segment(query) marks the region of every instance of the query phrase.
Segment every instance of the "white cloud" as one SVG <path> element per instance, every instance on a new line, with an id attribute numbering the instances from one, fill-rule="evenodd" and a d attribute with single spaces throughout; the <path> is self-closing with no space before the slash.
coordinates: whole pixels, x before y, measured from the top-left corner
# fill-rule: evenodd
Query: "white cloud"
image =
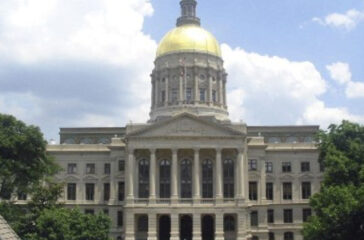
<path id="1" fill-rule="evenodd" d="M 312 20 L 322 25 L 327 26 L 338 28 L 343 28 L 349 31 L 355 28 L 360 22 L 364 20 L 364 12 L 361 12 L 355 9 L 352 9 L 343 14 L 341 13 L 333 13 L 328 15 L 324 18 L 322 18 L 314 17 Z"/>
<path id="2" fill-rule="evenodd" d="M 344 119 L 364 121 L 364 117 L 352 115 L 345 108 L 328 108 L 320 98 L 327 91 L 327 84 L 315 66 L 310 62 L 297 62 L 275 56 L 266 56 L 255 53 L 249 53 L 240 48 L 233 49 L 224 43 L 222 49 L 225 62 L 225 66 L 229 74 L 228 83 L 228 102 L 231 118 L 235 121 L 242 119 L 248 123 L 256 125 L 261 124 L 318 124 L 322 127 L 326 127 L 331 123 L 337 123 Z"/>
<path id="3" fill-rule="evenodd" d="M 336 62 L 326 66 L 326 67 L 330 74 L 331 78 L 337 82 L 341 85 L 344 85 L 346 89 L 345 92 L 347 98 L 359 98 L 364 97 L 364 83 L 360 82 L 356 82 L 352 81 L 352 75 L 349 64 L 347 63 L 340 62 Z"/>
<path id="4" fill-rule="evenodd" d="M 362 82 L 355 82 L 351 81 L 353 82 L 349 82 L 346 89 L 346 96 L 349 98 L 364 98 L 364 83 Z"/>
<path id="5" fill-rule="evenodd" d="M 298 124 L 305 123 L 309 123 L 313 124 L 318 123 L 325 127 L 333 123 L 338 124 L 343 120 L 347 120 L 355 122 L 359 122 L 364 123 L 364 116 L 352 114 L 345 108 L 332 108 L 325 106 L 325 103 L 321 101 L 317 101 L 311 105 L 309 105 L 303 114 L 302 118 L 297 121 Z"/>
<path id="6" fill-rule="evenodd" d="M 344 84 L 350 82 L 351 80 L 352 75 L 350 69 L 349 64 L 341 62 L 337 62 L 330 65 L 327 65 L 326 67 L 330 74 L 331 78 L 338 82 L 340 84 Z"/>
<path id="7" fill-rule="evenodd" d="M 153 8 L 149 0 L 84 0 L 72 1 L 50 0 L 1 0 L 0 5 L 0 88 L 0 112 L 11 113 L 27 122 L 42 126 L 43 131 L 55 138 L 59 126 L 95 126 L 108 125 L 121 126 L 130 120 L 135 121 L 143 121 L 147 119 L 150 101 L 150 81 L 149 75 L 152 69 L 157 42 L 143 32 L 144 18 L 153 14 Z M 37 107 L 37 112 L 26 106 L 25 101 Z M 14 100 L 15 93 L 20 97 Z"/>

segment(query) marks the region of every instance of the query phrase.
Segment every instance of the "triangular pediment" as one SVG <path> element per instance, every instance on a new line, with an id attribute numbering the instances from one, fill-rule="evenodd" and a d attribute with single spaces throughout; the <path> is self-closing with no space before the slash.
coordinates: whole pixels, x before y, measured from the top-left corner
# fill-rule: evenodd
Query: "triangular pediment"
<path id="1" fill-rule="evenodd" d="M 219 123 L 206 120 L 194 115 L 188 113 L 184 113 L 170 119 L 150 125 L 146 127 L 130 133 L 127 137 L 181 137 L 185 136 L 192 137 L 233 137 L 235 136 L 240 137 L 244 134 Z"/>
<path id="2" fill-rule="evenodd" d="M 64 179 L 68 182 L 75 182 L 80 180 L 80 178 L 76 176 L 68 176 Z"/>

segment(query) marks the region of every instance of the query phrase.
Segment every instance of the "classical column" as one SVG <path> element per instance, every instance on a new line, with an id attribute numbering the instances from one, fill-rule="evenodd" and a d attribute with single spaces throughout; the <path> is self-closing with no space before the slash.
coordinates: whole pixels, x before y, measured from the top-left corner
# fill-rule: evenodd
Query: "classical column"
<path id="1" fill-rule="evenodd" d="M 135 159 L 134 154 L 134 149 L 129 149 L 127 169 L 128 170 L 127 172 L 128 174 L 127 181 L 128 197 L 127 195 L 128 200 L 133 200 L 134 196 L 134 163 Z"/>
<path id="2" fill-rule="evenodd" d="M 159 104 L 159 83 L 158 79 L 155 79 L 155 85 L 154 83 L 155 91 L 154 95 L 155 97 L 155 107 L 157 108 Z"/>
<path id="3" fill-rule="evenodd" d="M 261 191 L 260 195 L 261 201 L 267 200 L 266 199 L 266 161 L 265 159 L 261 159 L 260 162 L 261 166 L 260 173 L 260 187 Z"/>
<path id="4" fill-rule="evenodd" d="M 152 79 L 152 91 L 151 95 L 152 101 L 152 109 L 156 108 L 155 107 L 155 93 L 154 95 L 155 89 L 155 83 L 153 77 L 153 75 L 151 75 Z"/>
<path id="5" fill-rule="evenodd" d="M 223 219 L 224 221 L 223 213 L 216 213 L 215 220 L 215 240 L 224 240 L 224 228 Z"/>
<path id="6" fill-rule="evenodd" d="M 180 240 L 179 237 L 180 237 L 179 234 L 179 215 L 175 213 L 172 213 L 171 216 L 171 235 L 170 240 Z"/>
<path id="7" fill-rule="evenodd" d="M 177 152 L 178 154 L 178 149 L 172 149 L 172 169 L 171 173 L 172 183 L 172 199 L 177 200 L 178 198 L 178 177 L 177 179 L 178 173 L 178 157 Z"/>
<path id="8" fill-rule="evenodd" d="M 210 106 L 212 102 L 212 79 L 210 75 L 211 74 L 207 74 L 208 86 L 208 96 L 207 101 L 209 104 Z"/>
<path id="9" fill-rule="evenodd" d="M 201 222 L 201 214 L 193 214 L 193 240 L 200 240 L 202 239 Z"/>
<path id="10" fill-rule="evenodd" d="M 154 213 L 150 213 L 152 214 L 148 214 L 148 240 L 157 240 L 157 215 Z"/>
<path id="11" fill-rule="evenodd" d="M 194 100 L 195 104 L 200 101 L 199 90 L 199 82 L 197 74 L 196 75 L 197 71 L 195 67 L 193 72 L 194 82 Z"/>
<path id="12" fill-rule="evenodd" d="M 182 75 L 181 77 L 180 75 L 179 88 L 179 103 L 182 104 L 184 99 L 183 95 L 184 97 L 183 85 L 184 75 Z"/>
<path id="13" fill-rule="evenodd" d="M 150 187 L 149 185 L 150 193 L 150 197 L 149 195 L 150 200 L 155 200 L 156 196 L 156 150 L 154 149 L 150 149 L 150 177 L 149 181 Z"/>
<path id="14" fill-rule="evenodd" d="M 193 174 L 194 192 L 194 201 L 199 201 L 200 197 L 200 164 L 199 149 L 194 149 L 194 161 Z"/>
<path id="15" fill-rule="evenodd" d="M 124 214 L 125 218 L 125 240 L 135 240 L 135 219 L 134 213 L 130 212 L 126 212 L 128 213 Z"/>
<path id="16" fill-rule="evenodd" d="M 167 76 L 165 79 L 165 104 L 164 102 L 165 106 L 168 106 L 169 98 L 169 79 Z"/>
<path id="17" fill-rule="evenodd" d="M 223 197 L 223 179 L 222 162 L 222 150 L 220 149 L 216 149 L 216 199 L 222 199 Z"/>
<path id="18" fill-rule="evenodd" d="M 244 176 L 247 175 L 247 170 L 245 167 L 244 160 L 245 158 L 244 149 L 238 149 L 238 156 L 237 161 L 238 167 L 237 165 L 238 171 L 238 183 L 238 190 L 237 195 L 239 199 L 245 199 L 245 190 L 247 183 L 245 180 Z"/>
<path id="19" fill-rule="evenodd" d="M 219 92 L 218 90 L 219 97 L 218 95 L 219 104 L 223 105 L 224 104 L 223 97 L 223 81 L 221 78 L 219 81 L 218 79 L 218 84 L 219 88 L 218 86 Z"/>

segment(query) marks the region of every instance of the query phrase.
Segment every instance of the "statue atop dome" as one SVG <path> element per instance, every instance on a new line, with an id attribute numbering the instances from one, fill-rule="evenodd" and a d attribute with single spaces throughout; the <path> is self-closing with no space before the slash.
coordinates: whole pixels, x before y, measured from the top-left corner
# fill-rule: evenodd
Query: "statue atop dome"
<path id="1" fill-rule="evenodd" d="M 197 4 L 196 0 L 183 0 L 180 2 L 181 10 L 181 18 L 180 16 L 177 20 L 177 26 L 180 26 L 189 24 L 200 25 L 200 20 L 196 15 L 196 8 Z"/>

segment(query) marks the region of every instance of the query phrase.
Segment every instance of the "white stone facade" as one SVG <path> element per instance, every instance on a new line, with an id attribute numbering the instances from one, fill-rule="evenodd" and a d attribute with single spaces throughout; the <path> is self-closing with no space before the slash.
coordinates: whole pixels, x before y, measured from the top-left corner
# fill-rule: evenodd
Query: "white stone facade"
<path id="1" fill-rule="evenodd" d="M 243 123 L 238 124 L 229 122 L 226 98 L 227 75 L 223 67 L 223 61 L 219 55 L 201 52 L 201 44 L 199 48 L 176 51 L 157 57 L 151 78 L 152 90 L 150 121 L 145 124 L 130 124 L 123 128 L 61 128 L 61 144 L 48 146 L 48 151 L 65 170 L 56 176 L 59 181 L 67 183 L 62 201 L 69 207 L 78 207 L 89 213 L 105 212 L 113 221 L 109 234 L 113 239 L 140 240 L 258 240 L 302 240 L 302 224 L 312 213 L 308 205 L 310 196 L 319 191 L 322 175 L 318 161 L 318 150 L 313 140 L 319 126 L 247 126 Z M 196 0 L 181 0 L 182 17 L 178 19 L 177 26 L 201 23 L 195 14 Z M 170 38 L 180 45 L 181 39 Z M 185 46 L 190 46 L 191 39 L 187 39 Z M 186 39 L 192 35 L 185 34 Z M 164 50 L 169 49 L 168 43 Z"/>

